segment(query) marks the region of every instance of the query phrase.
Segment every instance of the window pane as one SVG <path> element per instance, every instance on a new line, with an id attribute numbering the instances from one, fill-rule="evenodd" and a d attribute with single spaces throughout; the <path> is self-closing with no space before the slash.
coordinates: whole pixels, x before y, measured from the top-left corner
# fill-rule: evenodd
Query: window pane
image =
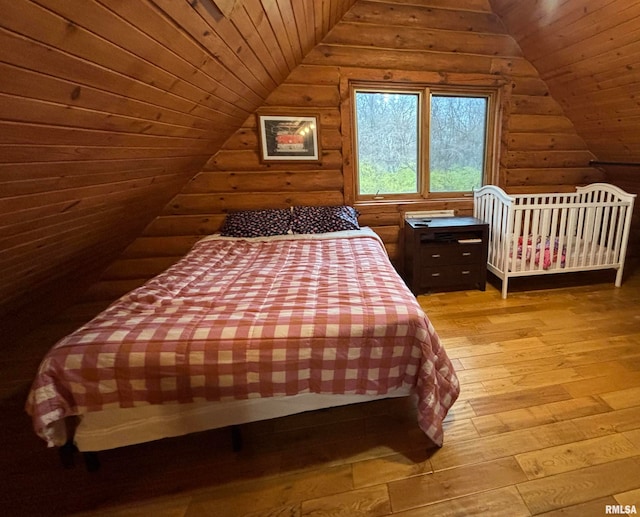
<path id="1" fill-rule="evenodd" d="M 364 195 L 417 193 L 418 189 L 418 134 L 419 94 L 411 93 L 371 92 L 356 92 L 357 154 L 359 194 Z"/>
<path id="2" fill-rule="evenodd" d="M 488 100 L 484 97 L 433 95 L 431 99 L 430 144 L 430 192 L 466 192 L 482 185 L 484 173 L 487 112 Z"/>

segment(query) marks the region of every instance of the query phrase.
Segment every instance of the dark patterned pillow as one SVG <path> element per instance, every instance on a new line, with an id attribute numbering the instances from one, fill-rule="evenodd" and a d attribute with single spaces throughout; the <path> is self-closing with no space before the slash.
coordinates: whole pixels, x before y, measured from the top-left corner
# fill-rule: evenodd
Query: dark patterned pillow
<path id="1" fill-rule="evenodd" d="M 221 236 L 240 237 L 259 237 L 279 235 L 284 235 L 291 232 L 291 209 L 287 209 L 276 209 L 254 210 L 241 211 L 229 213 L 226 217 L 221 232 Z"/>
<path id="2" fill-rule="evenodd" d="M 346 230 L 358 230 L 360 227 L 357 218 L 359 214 L 357 210 L 350 206 L 294 206 L 293 213 L 292 229 L 294 234 L 308 234 L 332 232 Z"/>

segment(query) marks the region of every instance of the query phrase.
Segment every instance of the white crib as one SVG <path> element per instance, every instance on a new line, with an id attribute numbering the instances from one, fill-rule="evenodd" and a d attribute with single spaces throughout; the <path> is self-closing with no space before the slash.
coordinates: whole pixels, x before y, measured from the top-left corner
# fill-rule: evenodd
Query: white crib
<path id="1" fill-rule="evenodd" d="M 577 187 L 574 193 L 553 193 L 508 195 L 501 188 L 491 185 L 482 187 L 474 192 L 474 217 L 489 223 L 488 270 L 502 280 L 502 298 L 506 298 L 509 278 L 536 275 L 606 269 L 617 269 L 615 286 L 621 285 L 635 195 L 628 193 L 613 185 L 602 183 L 595 183 L 584 187 Z"/>

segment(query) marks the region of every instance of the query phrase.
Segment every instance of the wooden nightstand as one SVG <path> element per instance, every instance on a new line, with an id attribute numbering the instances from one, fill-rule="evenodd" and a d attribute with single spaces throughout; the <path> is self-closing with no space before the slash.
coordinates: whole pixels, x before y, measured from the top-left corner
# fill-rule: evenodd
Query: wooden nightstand
<path id="1" fill-rule="evenodd" d="M 486 283 L 486 272 L 488 245 L 488 224 L 473 217 L 436 217 L 429 219 L 406 219 L 404 231 L 404 264 L 405 280 L 415 295 L 436 290 L 442 291 L 477 288 L 485 291 Z"/>

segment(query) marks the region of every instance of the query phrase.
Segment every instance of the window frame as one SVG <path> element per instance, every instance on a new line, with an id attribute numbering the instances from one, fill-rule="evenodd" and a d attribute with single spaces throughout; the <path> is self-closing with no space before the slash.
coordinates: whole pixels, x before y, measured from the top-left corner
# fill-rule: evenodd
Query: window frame
<path id="1" fill-rule="evenodd" d="M 482 185 L 490 183 L 497 175 L 496 151 L 499 134 L 500 87 L 487 86 L 472 86 L 396 83 L 384 83 L 361 81 L 349 82 L 349 95 L 351 103 L 352 136 L 351 140 L 353 163 L 353 187 L 354 202 L 361 203 L 376 202 L 419 202 L 431 199 L 449 199 L 472 196 L 472 191 L 442 192 L 429 192 L 430 183 L 429 156 L 431 136 L 430 132 L 431 118 L 431 96 L 452 96 L 482 98 L 487 100 L 484 147 L 484 165 Z M 399 194 L 360 194 L 359 183 L 357 108 L 356 96 L 358 92 L 419 94 L 418 117 L 418 152 L 417 193 Z"/>

